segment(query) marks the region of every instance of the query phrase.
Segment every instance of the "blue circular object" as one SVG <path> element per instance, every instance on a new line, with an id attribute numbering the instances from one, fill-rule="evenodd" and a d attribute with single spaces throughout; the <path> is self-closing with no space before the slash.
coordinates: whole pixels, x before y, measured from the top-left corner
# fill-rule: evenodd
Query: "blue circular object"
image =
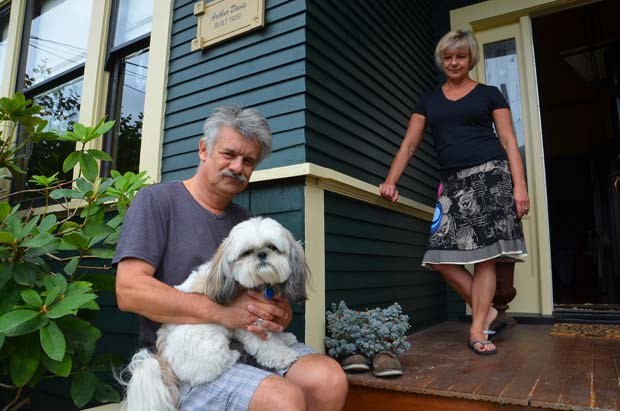
<path id="1" fill-rule="evenodd" d="M 433 234 L 439 229 L 443 215 L 441 204 L 437 201 L 436 204 L 432 221 L 431 228 L 431 235 Z"/>
<path id="2" fill-rule="evenodd" d="M 272 287 L 268 287 L 266 288 L 265 288 L 263 293 L 265 297 L 266 298 L 270 300 L 274 297 L 274 290 Z"/>

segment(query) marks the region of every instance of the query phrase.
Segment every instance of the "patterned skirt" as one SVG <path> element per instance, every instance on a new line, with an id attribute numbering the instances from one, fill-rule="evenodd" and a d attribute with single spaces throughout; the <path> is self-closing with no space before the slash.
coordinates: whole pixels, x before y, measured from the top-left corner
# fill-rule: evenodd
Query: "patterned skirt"
<path id="1" fill-rule="evenodd" d="M 460 170 L 442 177 L 432 224 L 428 249 L 423 258 L 422 265 L 433 264 L 470 264 L 492 259 L 498 259 L 504 261 L 521 261 L 527 254 L 521 222 L 518 218 L 514 201 L 512 180 L 507 160 L 494 160 L 476 166 Z"/>

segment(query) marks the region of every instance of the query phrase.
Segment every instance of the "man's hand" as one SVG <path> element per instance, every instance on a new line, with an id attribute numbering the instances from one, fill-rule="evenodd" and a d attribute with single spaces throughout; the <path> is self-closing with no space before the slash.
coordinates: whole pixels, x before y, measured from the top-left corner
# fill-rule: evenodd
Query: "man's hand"
<path id="1" fill-rule="evenodd" d="M 229 328 L 244 328 L 258 335 L 264 339 L 268 338 L 267 331 L 276 332 L 280 332 L 291 323 L 292 311 L 288 302 L 284 297 L 275 297 L 271 300 L 269 300 L 259 293 L 254 291 L 248 291 L 239 295 L 230 306 L 224 307 L 227 312 L 225 316 L 222 320 L 221 324 Z"/>

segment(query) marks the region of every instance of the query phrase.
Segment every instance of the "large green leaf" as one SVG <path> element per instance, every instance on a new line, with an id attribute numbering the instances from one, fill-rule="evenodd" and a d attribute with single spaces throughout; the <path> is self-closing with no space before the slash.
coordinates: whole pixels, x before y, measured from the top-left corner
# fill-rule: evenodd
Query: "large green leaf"
<path id="1" fill-rule="evenodd" d="M 21 243 L 22 246 L 32 248 L 39 248 L 46 247 L 60 241 L 56 237 L 45 231 Z"/>
<path id="2" fill-rule="evenodd" d="M 75 346 L 80 344 L 95 343 L 102 335 L 101 331 L 88 322 L 72 317 L 67 317 L 57 320 L 57 324 L 63 332 L 70 345 Z"/>
<path id="3" fill-rule="evenodd" d="M 40 313 L 38 311 L 28 310 L 15 310 L 7 313 L 0 317 L 0 333 L 5 333 L 10 330 L 32 319 Z"/>
<path id="4" fill-rule="evenodd" d="M 53 199 L 58 200 L 62 198 L 73 199 L 80 199 L 84 198 L 84 193 L 82 193 L 76 190 L 68 189 L 56 189 L 50 192 L 50 197 Z"/>
<path id="5" fill-rule="evenodd" d="M 110 385 L 102 381 L 98 380 L 95 390 L 94 397 L 98 402 L 103 403 L 115 403 L 120 402 L 120 396 L 118 392 Z"/>
<path id="6" fill-rule="evenodd" d="M 62 360 L 63 361 L 56 361 L 50 358 L 46 355 L 41 355 L 41 361 L 45 367 L 47 369 L 53 373 L 60 376 L 65 377 L 69 377 L 72 367 L 72 356 L 66 353 Z"/>
<path id="7" fill-rule="evenodd" d="M 15 264 L 13 271 L 13 278 L 15 282 L 21 285 L 25 285 L 29 286 L 34 285 L 37 278 L 37 274 L 41 273 L 41 269 L 37 266 L 33 264 L 23 262 L 21 263 Z"/>
<path id="8" fill-rule="evenodd" d="M 103 118 L 95 127 L 95 135 L 99 136 L 104 134 L 108 131 L 114 126 L 115 122 L 114 120 L 106 121 L 108 122 L 103 122 Z"/>
<path id="9" fill-rule="evenodd" d="M 34 333 L 23 337 L 10 358 L 9 365 L 11 379 L 16 386 L 21 387 L 27 384 L 30 379 L 32 378 L 36 371 L 40 362 L 41 349 Z"/>
<path id="10" fill-rule="evenodd" d="M 55 214 L 48 214 L 41 222 L 38 228 L 40 232 L 49 232 L 54 229 L 57 223 L 57 218 Z"/>
<path id="11" fill-rule="evenodd" d="M 38 312 L 38 315 L 31 319 L 22 323 L 6 332 L 7 336 L 14 337 L 33 333 L 48 324 L 50 320 L 44 315 Z"/>
<path id="12" fill-rule="evenodd" d="M 83 174 L 86 179 L 90 181 L 95 181 L 98 175 L 99 170 L 97 162 L 93 156 L 87 153 L 83 153 L 79 160 L 80 167 Z"/>
<path id="13" fill-rule="evenodd" d="M 0 262 L 0 289 L 2 289 L 7 282 L 13 277 L 13 263 L 7 262 Z"/>
<path id="14" fill-rule="evenodd" d="M 40 296 L 37 292 L 32 289 L 28 288 L 30 289 L 25 289 L 21 292 L 21 296 L 24 302 L 33 308 L 35 308 L 40 309 L 42 305 L 42 300 Z"/>
<path id="15" fill-rule="evenodd" d="M 0 243 L 12 243 L 15 239 L 15 237 L 13 233 L 7 231 L 4 231 L 0 232 Z"/>
<path id="16" fill-rule="evenodd" d="M 71 389 L 71 396 L 75 405 L 80 409 L 92 400 L 95 391 L 97 382 L 98 381 L 94 373 L 85 370 L 84 372 L 76 373 L 72 380 Z"/>
<path id="17" fill-rule="evenodd" d="M 80 258 L 78 257 L 75 257 L 71 258 L 70 262 L 66 264 L 64 268 L 64 272 L 69 276 L 73 275 L 75 272 L 77 268 Z"/>
<path id="18" fill-rule="evenodd" d="M 66 347 L 66 341 L 62 332 L 58 326 L 53 321 L 39 331 L 41 345 L 48 356 L 55 361 L 61 361 L 65 355 Z"/>
<path id="19" fill-rule="evenodd" d="M 88 250 L 89 239 L 77 232 L 72 232 L 74 233 L 67 234 L 63 236 L 62 243 L 59 249 L 64 250 Z"/>
<path id="20" fill-rule="evenodd" d="M 19 301 L 20 297 L 20 293 L 23 287 L 17 284 L 10 280 L 0 291 L 0 316 L 6 313 L 10 310 L 12 310 L 13 306 Z"/>
<path id="21" fill-rule="evenodd" d="M 46 308 L 52 304 L 58 296 L 60 291 L 58 286 L 54 286 L 51 290 L 47 291 L 46 299 L 45 300 L 45 304 Z"/>
<path id="22" fill-rule="evenodd" d="M 8 216 L 12 209 L 8 202 L 1 202 L 0 205 L 0 220 L 3 220 Z"/>
<path id="23" fill-rule="evenodd" d="M 107 153 L 103 151 L 95 149 L 90 149 L 86 151 L 86 152 L 91 155 L 96 159 L 104 161 L 113 161 L 112 157 Z"/>
<path id="24" fill-rule="evenodd" d="M 92 300 L 96 299 L 98 295 L 92 294 L 78 294 L 67 297 L 60 301 L 54 304 L 48 312 L 47 315 L 50 318 L 57 318 L 74 313 L 76 311 L 85 303 Z"/>
<path id="25" fill-rule="evenodd" d="M 63 172 L 66 173 L 74 168 L 74 167 L 78 162 L 81 156 L 81 152 L 77 151 L 73 151 L 66 157 L 63 163 Z"/>
<path id="26" fill-rule="evenodd" d="M 0 350 L 4 344 L 6 337 L 4 334 L 0 334 Z"/>
<path id="27" fill-rule="evenodd" d="M 26 237 L 34 232 L 39 220 L 40 216 L 35 216 L 35 217 L 26 222 L 25 224 L 20 220 L 16 226 L 12 226 L 12 230 L 17 240 L 19 241 Z"/>
<path id="28" fill-rule="evenodd" d="M 78 344 L 76 345 L 76 349 L 81 362 L 84 364 L 88 364 L 92 359 L 94 355 L 96 347 L 96 345 L 93 341 L 92 343 Z"/>

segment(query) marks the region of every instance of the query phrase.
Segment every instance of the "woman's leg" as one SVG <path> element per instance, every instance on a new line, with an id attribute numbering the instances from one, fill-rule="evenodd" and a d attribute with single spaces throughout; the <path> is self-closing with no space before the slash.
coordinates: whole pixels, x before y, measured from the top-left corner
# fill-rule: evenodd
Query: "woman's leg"
<path id="1" fill-rule="evenodd" d="M 430 265 L 432 269 L 438 271 L 449 285 L 455 290 L 460 297 L 464 299 L 469 306 L 472 307 L 472 276 L 462 265 L 446 264 L 434 264 Z M 491 306 L 484 318 L 484 329 L 488 329 L 499 313 L 495 308 Z"/>
<path id="2" fill-rule="evenodd" d="M 472 280 L 471 291 L 472 323 L 470 330 L 470 341 L 476 340 L 481 341 L 486 341 L 486 336 L 483 331 L 487 326 L 485 323 L 490 310 L 496 287 L 496 273 L 495 260 L 489 260 L 474 264 L 474 275 Z M 479 348 L 479 350 L 489 351 L 496 349 L 492 343 Z"/>

